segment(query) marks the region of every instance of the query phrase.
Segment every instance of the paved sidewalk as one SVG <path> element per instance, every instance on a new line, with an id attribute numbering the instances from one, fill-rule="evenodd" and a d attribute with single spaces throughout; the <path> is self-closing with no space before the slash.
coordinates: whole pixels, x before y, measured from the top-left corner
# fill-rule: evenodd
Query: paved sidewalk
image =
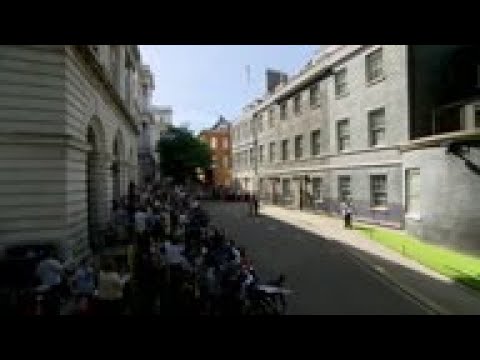
<path id="1" fill-rule="evenodd" d="M 480 314 L 480 294 L 475 291 L 465 287 L 444 276 L 433 271 L 416 262 L 365 237 L 359 231 L 344 229 L 343 220 L 337 218 L 295 210 L 291 210 L 263 204 L 260 208 L 260 214 L 280 220 L 333 241 L 339 242 L 345 245 L 345 249 L 353 256 L 388 281 L 399 287 L 403 292 L 428 308 L 432 313 L 461 315 L 470 314 Z"/>

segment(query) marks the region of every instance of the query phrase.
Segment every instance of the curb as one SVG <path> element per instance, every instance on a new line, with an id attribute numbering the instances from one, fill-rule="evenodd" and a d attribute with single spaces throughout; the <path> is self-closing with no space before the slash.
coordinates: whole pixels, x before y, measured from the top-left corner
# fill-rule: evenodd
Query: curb
<path id="1" fill-rule="evenodd" d="M 327 240 L 337 242 L 342 248 L 347 256 L 349 256 L 358 264 L 369 270 L 371 272 L 381 280 L 391 287 L 395 287 L 396 290 L 400 290 L 405 295 L 425 310 L 431 315 L 451 315 L 453 314 L 431 300 L 420 294 L 416 291 L 398 281 L 382 267 L 373 264 L 362 256 L 349 249 L 342 242 L 330 237 L 321 235 Z M 316 225 L 307 220 L 299 220 L 309 227 L 314 227 Z"/>
<path id="2" fill-rule="evenodd" d="M 374 265 L 369 261 L 365 259 L 360 255 L 356 254 L 349 250 L 345 250 L 345 253 L 352 258 L 356 262 L 360 265 L 367 268 L 377 276 L 388 282 L 390 286 L 394 286 L 398 289 L 404 294 L 427 311 L 431 315 L 454 315 L 444 308 L 407 286 L 403 284 L 397 280 L 383 268 L 379 266 Z"/>

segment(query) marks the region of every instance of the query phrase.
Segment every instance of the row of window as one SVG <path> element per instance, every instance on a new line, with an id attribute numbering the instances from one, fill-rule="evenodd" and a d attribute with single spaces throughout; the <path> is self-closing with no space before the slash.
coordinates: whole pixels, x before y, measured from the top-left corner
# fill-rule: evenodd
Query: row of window
<path id="1" fill-rule="evenodd" d="M 420 208 L 420 169 L 407 169 L 405 175 L 405 198 L 406 212 L 412 214 L 419 214 Z M 370 175 L 370 202 L 372 208 L 385 208 L 388 204 L 388 194 L 387 175 Z M 351 176 L 338 176 L 338 199 L 341 203 L 352 199 L 351 184 Z M 324 187 L 323 178 L 315 176 L 312 180 L 312 196 L 314 201 L 323 201 L 325 191 Z M 289 199 L 292 195 L 291 188 L 291 180 L 287 178 L 282 179 L 282 196 Z M 265 184 L 264 179 L 260 179 L 260 191 L 265 193 Z"/>
<path id="2" fill-rule="evenodd" d="M 252 132 L 256 130 L 260 133 L 265 130 L 264 122 L 267 121 L 269 129 L 274 127 L 274 115 L 275 111 L 273 105 L 267 112 L 260 114 L 249 122 L 246 122 L 234 128 L 233 133 L 234 139 L 238 141 L 242 138 L 246 138 Z M 384 74 L 383 65 L 383 49 L 379 48 L 366 55 L 365 60 L 365 73 L 366 83 L 370 84 L 382 78 Z M 347 68 L 345 67 L 335 73 L 334 79 L 335 87 L 335 96 L 338 98 L 348 95 Z M 316 83 L 309 88 L 309 102 L 310 108 L 314 108 L 320 105 L 320 98 L 319 83 Z M 293 98 L 293 113 L 296 117 L 302 114 L 302 93 L 297 93 Z M 279 104 L 279 117 L 282 121 L 287 119 L 288 115 L 288 98 Z"/>
<path id="3" fill-rule="evenodd" d="M 368 112 L 369 139 L 369 146 L 373 147 L 385 145 L 385 109 L 381 108 Z M 347 151 L 351 149 L 350 140 L 350 120 L 347 118 L 337 121 L 337 141 L 338 151 Z M 320 141 L 321 130 L 313 130 L 310 135 L 310 156 L 316 156 L 320 155 L 321 144 Z M 296 135 L 294 141 L 294 159 L 302 159 L 304 155 L 304 139 L 303 135 Z M 285 139 L 281 141 L 281 160 L 286 161 L 290 159 L 289 148 L 289 140 Z M 269 147 L 268 162 L 276 162 L 276 146 L 275 142 L 270 142 Z M 259 146 L 259 163 L 265 162 L 265 147 L 263 144 Z M 253 163 L 253 150 L 252 152 L 251 163 Z M 246 166 L 246 162 L 242 163 Z"/>
<path id="4" fill-rule="evenodd" d="M 210 139 L 210 143 L 211 149 L 217 149 L 217 137 L 213 136 Z M 224 136 L 223 140 L 222 145 L 223 143 L 223 149 L 227 150 L 229 147 L 229 142 L 228 138 L 225 138 Z"/>
<path id="5" fill-rule="evenodd" d="M 223 156 L 219 156 L 221 163 L 219 165 L 218 160 L 218 159 L 217 155 L 212 155 L 212 165 L 215 167 L 219 167 L 217 166 L 220 165 L 225 168 L 228 168 L 230 164 L 229 160 L 229 156 L 226 155 L 222 157 Z"/>
<path id="6" fill-rule="evenodd" d="M 248 166 L 248 157 L 251 165 L 255 160 L 255 155 L 253 149 L 250 149 L 250 154 L 249 158 L 247 149 L 242 153 L 236 154 L 234 160 L 235 166 Z M 312 157 L 320 155 L 320 130 L 315 130 L 311 132 L 310 138 L 311 144 L 310 148 Z M 295 147 L 294 151 L 295 159 L 299 159 L 303 157 L 304 153 L 303 135 L 297 135 L 295 138 Z M 289 159 L 289 139 L 284 139 L 281 143 L 281 160 L 285 161 Z M 270 142 L 268 152 L 268 162 L 276 162 L 276 142 Z M 262 143 L 258 148 L 258 159 L 259 163 L 263 163 L 266 159 L 265 154 L 266 148 Z"/>
<path id="7" fill-rule="evenodd" d="M 387 175 L 370 175 L 371 207 L 386 207 L 388 203 L 387 190 Z M 351 199 L 351 180 L 350 176 L 338 176 L 338 200 L 341 202 L 345 202 Z M 312 196 L 314 201 L 322 201 L 324 197 L 324 188 L 323 179 L 319 177 L 314 177 L 312 180 Z M 288 198 L 292 196 L 291 189 L 291 179 L 286 178 L 282 180 L 282 196 Z M 263 187 L 263 181 L 261 181 L 261 190 Z"/>
<path id="8" fill-rule="evenodd" d="M 275 124 L 275 110 L 273 106 L 262 114 L 259 114 L 249 122 L 245 122 L 233 128 L 233 138 L 238 141 L 242 138 L 247 138 L 255 129 L 258 133 L 262 133 L 267 128 L 273 128 Z M 309 104 L 310 108 L 317 108 L 320 104 L 320 94 L 319 83 L 315 83 L 308 89 L 309 97 Z M 302 93 L 297 93 L 293 99 L 293 115 L 298 116 L 303 112 L 302 103 Z M 287 99 L 279 105 L 280 113 L 280 119 L 284 121 L 287 117 Z"/>
<path id="9" fill-rule="evenodd" d="M 382 48 L 380 48 L 366 55 L 365 60 L 365 79 L 367 84 L 369 84 L 383 78 L 384 73 L 383 68 L 383 52 Z M 340 70 L 335 73 L 335 94 L 337 98 L 342 97 L 348 95 L 347 70 L 346 66 Z"/>
<path id="10" fill-rule="evenodd" d="M 369 141 L 369 146 L 373 147 L 385 145 L 385 108 L 381 108 L 368 112 Z M 338 151 L 346 151 L 351 149 L 350 141 L 350 122 L 348 118 L 337 121 L 337 141 Z"/>

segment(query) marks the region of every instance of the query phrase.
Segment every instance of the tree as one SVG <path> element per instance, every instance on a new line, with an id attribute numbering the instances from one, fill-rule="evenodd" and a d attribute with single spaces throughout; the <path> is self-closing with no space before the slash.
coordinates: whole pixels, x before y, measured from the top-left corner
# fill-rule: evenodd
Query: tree
<path id="1" fill-rule="evenodd" d="M 172 126 L 163 134 L 157 144 L 157 151 L 160 155 L 160 167 L 161 173 L 165 176 L 174 178 L 175 182 L 183 183 L 188 179 L 192 179 L 196 178 L 196 172 L 198 168 L 204 171 L 210 167 L 211 163 L 211 155 L 209 146 L 191 133 L 186 127 L 177 128 Z"/>

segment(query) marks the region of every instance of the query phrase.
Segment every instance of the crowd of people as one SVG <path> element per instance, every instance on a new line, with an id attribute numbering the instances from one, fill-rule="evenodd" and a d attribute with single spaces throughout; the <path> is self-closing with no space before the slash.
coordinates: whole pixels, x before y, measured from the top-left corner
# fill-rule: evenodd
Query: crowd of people
<path id="1" fill-rule="evenodd" d="M 158 184 L 150 184 L 143 187 L 131 187 L 128 195 L 113 205 L 112 217 L 105 241 L 106 247 L 120 247 L 125 250 L 118 255 L 103 253 L 96 262 L 93 258 L 83 260 L 72 274 L 71 289 L 76 298 L 75 314 L 187 314 L 234 315 L 260 313 L 281 313 L 285 306 L 282 287 L 283 276 L 269 284 L 261 284 L 245 249 L 238 246 L 226 236 L 225 231 L 211 224 L 208 214 L 199 204 L 200 194 L 180 186 L 162 186 Z M 60 292 L 63 287 L 62 276 L 66 268 L 53 256 L 46 256 L 37 269 L 37 274 L 43 285 L 55 288 Z"/>

